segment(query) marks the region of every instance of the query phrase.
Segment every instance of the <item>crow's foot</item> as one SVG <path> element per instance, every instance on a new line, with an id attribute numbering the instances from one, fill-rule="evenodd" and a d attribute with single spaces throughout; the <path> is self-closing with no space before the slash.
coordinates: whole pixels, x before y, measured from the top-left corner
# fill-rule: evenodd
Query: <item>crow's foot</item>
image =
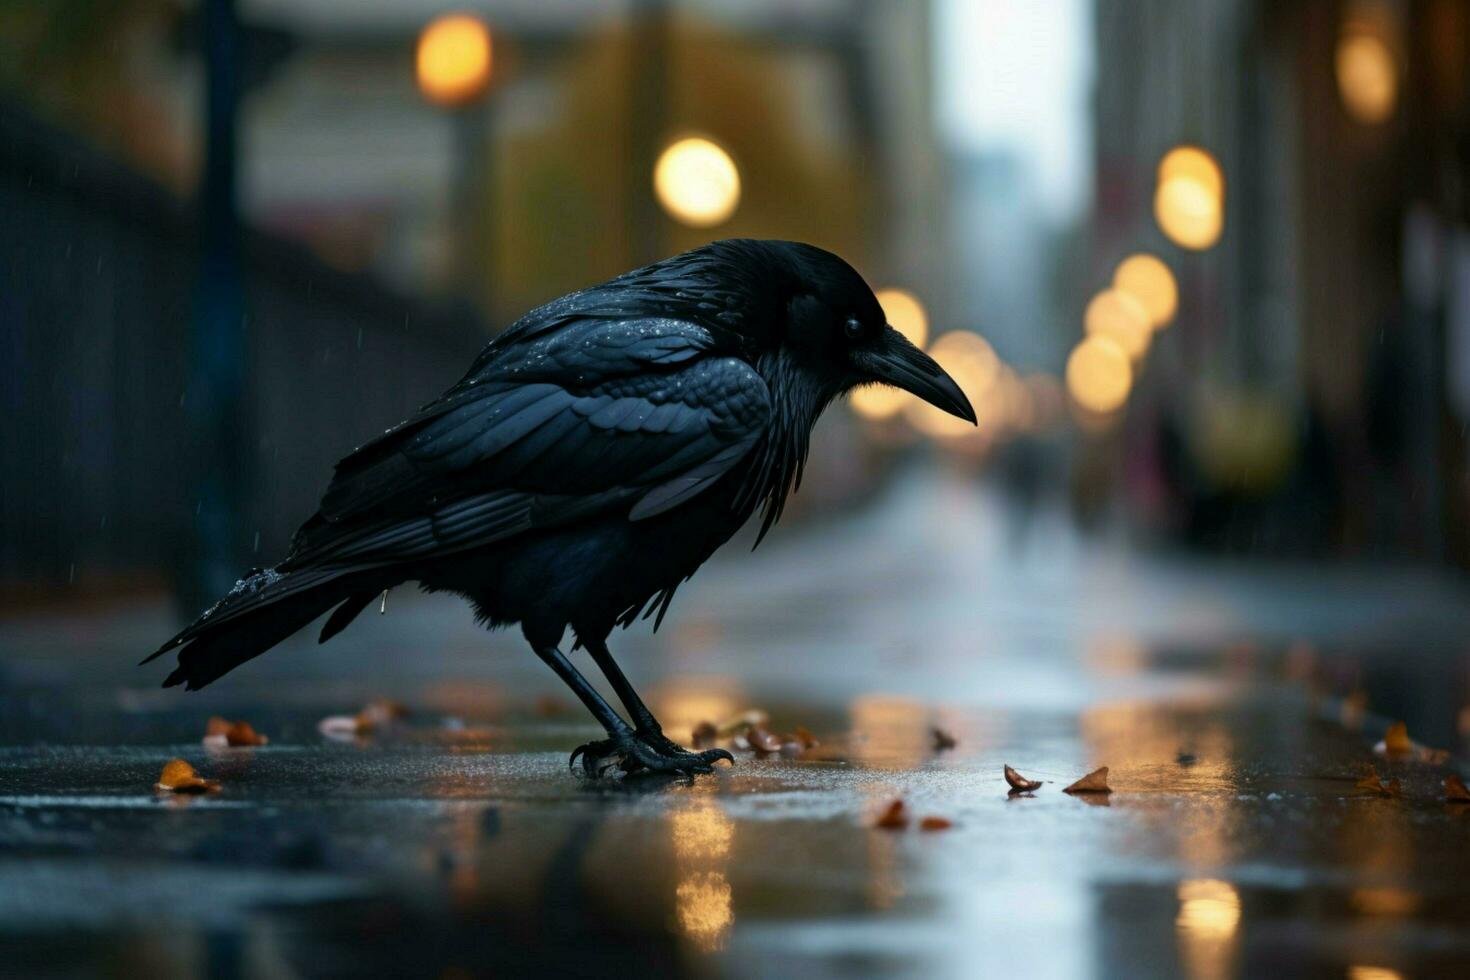
<path id="1" fill-rule="evenodd" d="M 614 735 L 606 739 L 587 743 L 574 750 L 569 760 L 569 766 L 575 766 L 580 758 L 584 775 L 596 778 L 617 770 L 628 776 L 641 773 L 674 773 L 688 775 L 713 772 L 715 762 L 722 759 L 733 764 L 734 757 L 724 749 L 713 749 L 696 753 L 679 746 L 659 733 L 628 732 Z"/>

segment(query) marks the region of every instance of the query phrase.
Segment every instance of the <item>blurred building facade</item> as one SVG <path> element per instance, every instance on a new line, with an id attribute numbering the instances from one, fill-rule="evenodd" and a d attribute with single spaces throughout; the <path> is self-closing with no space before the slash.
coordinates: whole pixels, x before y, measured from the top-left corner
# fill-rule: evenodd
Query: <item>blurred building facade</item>
<path id="1" fill-rule="evenodd" d="M 199 198 L 205 154 L 205 10 L 229 7 L 238 23 L 240 94 L 237 131 L 246 388 L 236 455 L 249 482 L 229 532 L 241 569 L 279 556 L 294 525 L 309 513 L 336 457 L 454 381 L 479 345 L 522 312 L 561 293 L 715 238 L 746 235 L 810 240 L 846 255 L 872 279 L 935 289 L 946 272 L 923 257 L 931 227 L 942 219 L 942 175 L 932 130 L 928 5 L 826 0 L 742 4 L 499 0 L 463 5 L 487 24 L 494 42 L 490 82 L 482 97 L 452 109 L 430 103 L 415 84 L 415 39 L 441 6 L 269 0 L 62 0 L 54 5 L 0 4 L 0 190 L 9 206 L 0 235 L 0 334 L 11 353 L 0 382 L 11 416 L 0 445 L 10 469 L 0 503 L 0 583 L 29 595 L 63 583 L 170 582 L 191 576 L 180 555 L 201 532 L 197 489 L 190 482 L 189 366 L 201 238 Z M 658 208 L 651 178 L 660 148 L 687 133 L 717 139 L 741 168 L 741 205 L 717 228 L 686 228 Z M 794 512 L 848 495 L 867 482 L 874 461 L 846 413 L 830 414 Z"/>
<path id="2" fill-rule="evenodd" d="M 1333 554 L 1468 563 L 1463 420 L 1450 396 L 1465 374 L 1455 357 L 1454 299 L 1470 286 L 1453 260 L 1454 242 L 1464 235 L 1470 12 L 1454 0 L 1280 4 L 1250 0 L 1099 0 L 1097 7 L 1097 192 L 1093 260 L 1098 277 L 1129 252 L 1144 248 L 1166 257 L 1180 279 L 1180 315 L 1171 335 L 1152 352 L 1124 435 L 1135 456 L 1149 460 L 1133 481 L 1164 485 L 1164 503 L 1141 516 L 1203 545 L 1250 553 Z M 1216 246 L 1198 253 L 1174 246 L 1157 230 L 1152 204 L 1158 160 L 1181 143 L 1204 146 L 1221 163 L 1226 179 L 1224 233 Z M 1368 62 L 1352 44 L 1367 36 Z"/>

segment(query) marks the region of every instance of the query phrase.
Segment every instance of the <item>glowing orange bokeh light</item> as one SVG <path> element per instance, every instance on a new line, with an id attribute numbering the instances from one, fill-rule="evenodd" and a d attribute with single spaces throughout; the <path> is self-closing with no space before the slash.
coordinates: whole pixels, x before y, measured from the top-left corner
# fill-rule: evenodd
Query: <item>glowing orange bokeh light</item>
<path id="1" fill-rule="evenodd" d="M 492 52 L 490 32 L 481 20 L 469 14 L 448 14 L 431 21 L 420 34 L 416 52 L 416 73 L 420 90 L 429 101 L 443 105 L 462 105 L 479 96 L 487 86 L 491 72 Z"/>

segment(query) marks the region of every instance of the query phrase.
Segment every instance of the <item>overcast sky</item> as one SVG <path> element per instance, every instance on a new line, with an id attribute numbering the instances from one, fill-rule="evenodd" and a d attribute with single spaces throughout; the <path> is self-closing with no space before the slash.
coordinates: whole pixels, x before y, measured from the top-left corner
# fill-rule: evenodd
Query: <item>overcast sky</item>
<path id="1" fill-rule="evenodd" d="M 1020 156 L 1034 175 L 1043 213 L 1058 221 L 1070 219 L 1090 204 L 1092 158 L 1090 96 L 1093 67 L 1092 0 L 936 0 L 935 13 L 938 124 L 944 139 L 957 146 L 974 150 L 1005 150 Z"/>

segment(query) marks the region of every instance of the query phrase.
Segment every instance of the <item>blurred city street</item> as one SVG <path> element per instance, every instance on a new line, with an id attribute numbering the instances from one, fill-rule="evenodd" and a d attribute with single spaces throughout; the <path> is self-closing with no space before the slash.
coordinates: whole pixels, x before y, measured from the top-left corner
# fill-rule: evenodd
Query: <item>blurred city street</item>
<path id="1" fill-rule="evenodd" d="M 1460 0 L 614 0 L 0 0 L 0 977 L 718 976 L 722 977 L 1470 977 L 1470 364 L 1470 3 Z M 692 780 L 593 778 L 568 766 L 573 749 L 607 735 L 631 769 L 697 765 L 655 736 L 631 683 L 673 740 L 737 757 Z M 642 748 L 549 646 L 563 622 L 582 623 L 596 656 L 561 643 L 570 662 L 631 710 Z M 695 568 L 656 633 L 646 618 L 607 639 L 625 685 L 592 634 Z M 751 525 L 709 556 L 757 501 L 782 518 L 759 548 Z M 546 668 L 517 628 L 487 633 L 458 592 L 494 621 L 527 622 Z"/>
<path id="2" fill-rule="evenodd" d="M 1106 537 L 1087 539 L 1043 506 L 1018 533 L 1021 515 L 937 462 L 908 471 L 847 512 L 778 531 L 752 555 L 735 542 L 685 587 L 658 635 L 640 624 L 611 643 L 673 737 L 687 741 L 694 725 L 761 708 L 777 731 L 805 725 L 822 743 L 797 758 L 739 756 L 737 765 L 691 782 L 588 780 L 567 772 L 569 749 L 599 732 L 513 634 L 484 635 L 459 603 L 398 592 L 333 644 L 317 647 L 311 629 L 203 693 L 157 689 L 163 670 L 133 665 L 177 620 L 163 600 L 12 617 L 0 629 L 0 960 L 9 975 L 460 976 L 520 968 L 574 975 L 1195 976 L 1282 974 L 1369 977 L 1450 975 L 1470 965 L 1470 805 L 1445 802 L 1441 779 L 1465 758 L 1457 718 L 1466 690 L 1465 587 L 1433 573 L 1261 568 L 1135 552 Z M 388 696 L 410 709 L 402 724 L 344 742 L 323 737 L 317 722 Z M 1389 719 L 1405 719 L 1415 741 L 1455 751 L 1450 762 L 1385 760 L 1371 749 Z M 176 755 L 223 784 L 218 792 L 186 799 L 153 792 L 161 766 Z M 211 715 L 248 720 L 271 740 L 262 748 L 204 749 L 199 740 Z M 1061 787 L 1105 764 L 1111 795 L 1065 795 Z M 915 822 L 905 830 L 874 827 L 885 806 L 901 797 Z M 1005 764 L 1045 784 L 1033 794 L 1008 796 Z M 1357 786 L 1373 765 L 1401 794 L 1378 795 Z M 919 830 L 927 815 L 951 821 L 949 829 Z M 954 736 L 953 749 L 935 747 L 934 728 Z"/>

